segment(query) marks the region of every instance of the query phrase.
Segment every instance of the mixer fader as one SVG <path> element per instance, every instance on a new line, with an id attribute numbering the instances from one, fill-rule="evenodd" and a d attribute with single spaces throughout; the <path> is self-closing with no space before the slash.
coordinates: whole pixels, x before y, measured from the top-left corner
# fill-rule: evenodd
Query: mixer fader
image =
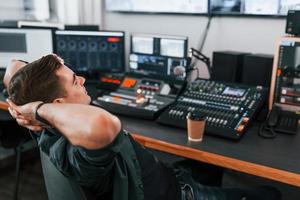
<path id="1" fill-rule="evenodd" d="M 117 90 L 104 95 L 97 98 L 97 100 L 93 101 L 94 104 L 104 108 L 109 111 L 113 113 L 136 117 L 147 119 L 155 119 L 164 108 L 173 102 L 174 102 L 179 93 L 184 85 L 184 81 L 176 80 L 170 81 L 153 79 L 144 77 L 139 75 L 131 75 L 133 74 L 125 76 L 122 82 Z"/>
<path id="2" fill-rule="evenodd" d="M 196 112 L 201 115 L 206 116 L 207 120 L 205 132 L 211 134 L 234 139 L 239 139 L 245 132 L 258 109 L 262 106 L 265 101 L 266 94 L 266 90 L 261 87 L 254 87 L 213 81 L 201 79 L 197 79 L 189 84 L 183 94 L 179 97 L 177 101 L 164 111 L 157 120 L 160 123 L 182 128 L 186 128 L 186 117 L 189 112 Z"/>

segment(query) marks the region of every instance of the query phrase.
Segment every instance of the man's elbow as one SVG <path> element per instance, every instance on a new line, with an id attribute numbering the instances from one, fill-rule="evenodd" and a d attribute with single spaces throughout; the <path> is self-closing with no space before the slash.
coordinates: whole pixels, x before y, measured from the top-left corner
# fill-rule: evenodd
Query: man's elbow
<path id="1" fill-rule="evenodd" d="M 104 116 L 99 116 L 97 120 L 94 121 L 91 132 L 91 136 L 95 142 L 95 147 L 98 148 L 104 147 L 111 143 L 116 137 L 120 131 L 121 129 L 121 123 L 119 119 L 115 116 L 110 114 L 110 115 L 103 117 Z"/>

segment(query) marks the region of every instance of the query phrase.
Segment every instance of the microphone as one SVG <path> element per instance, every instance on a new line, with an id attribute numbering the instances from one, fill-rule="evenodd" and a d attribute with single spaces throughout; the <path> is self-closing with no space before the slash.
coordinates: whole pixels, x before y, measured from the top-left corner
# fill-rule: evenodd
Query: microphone
<path id="1" fill-rule="evenodd" d="M 186 74 L 186 68 L 182 66 L 176 66 L 175 68 L 174 66 L 173 72 L 175 76 L 185 76 Z"/>
<path id="2" fill-rule="evenodd" d="M 188 73 L 196 69 L 197 70 L 198 70 L 197 68 L 190 66 L 186 67 L 180 66 L 176 66 L 175 68 L 174 66 L 173 72 L 175 76 L 186 77 L 187 73 Z"/>

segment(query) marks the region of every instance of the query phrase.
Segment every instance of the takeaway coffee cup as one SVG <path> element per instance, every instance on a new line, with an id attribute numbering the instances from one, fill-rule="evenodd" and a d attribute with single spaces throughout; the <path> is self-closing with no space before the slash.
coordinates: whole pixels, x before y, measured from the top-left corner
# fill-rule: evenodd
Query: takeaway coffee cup
<path id="1" fill-rule="evenodd" d="M 199 142 L 203 140 L 203 136 L 205 128 L 206 118 L 206 117 L 198 113 L 194 112 L 190 112 L 187 116 L 187 124 L 188 140 L 190 141 Z"/>

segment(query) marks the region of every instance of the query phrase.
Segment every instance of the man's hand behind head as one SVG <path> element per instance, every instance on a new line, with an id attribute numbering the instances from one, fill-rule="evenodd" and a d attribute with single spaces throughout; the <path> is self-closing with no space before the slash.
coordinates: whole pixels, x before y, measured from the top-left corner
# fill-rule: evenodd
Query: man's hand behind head
<path id="1" fill-rule="evenodd" d="M 26 63 L 22 61 L 13 59 L 10 63 L 10 64 L 6 69 L 3 81 L 5 87 L 7 88 L 10 81 L 13 75 L 20 69 L 26 65 Z"/>
<path id="2" fill-rule="evenodd" d="M 40 122 L 36 120 L 36 115 L 35 117 L 37 106 L 42 102 L 33 102 L 20 106 L 15 105 L 10 99 L 7 99 L 7 102 L 9 105 L 8 109 L 13 118 L 15 118 L 18 124 L 33 131 L 41 131 L 44 127 L 44 125 Z"/>

